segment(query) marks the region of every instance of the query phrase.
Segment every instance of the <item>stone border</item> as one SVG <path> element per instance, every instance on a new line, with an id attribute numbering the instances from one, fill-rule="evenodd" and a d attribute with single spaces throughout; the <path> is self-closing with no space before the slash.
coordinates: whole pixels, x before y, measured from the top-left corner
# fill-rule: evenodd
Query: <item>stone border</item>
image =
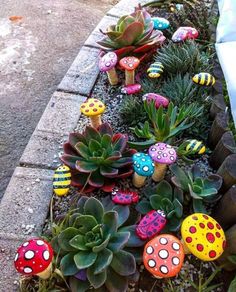
<path id="1" fill-rule="evenodd" d="M 107 26 L 116 22 L 118 18 L 122 15 L 131 13 L 136 5 L 144 3 L 150 0 L 121 0 L 118 4 L 113 7 L 104 17 L 90 35 L 74 61 L 51 98 L 35 130 L 30 139 L 20 160 L 20 166 L 15 169 L 11 179 L 0 204 L 0 266 L 4 267 L 0 275 L 0 291 L 18 291 L 18 283 L 19 275 L 16 274 L 13 264 L 15 251 L 22 241 L 40 234 L 45 220 L 47 216 L 52 193 L 52 184 L 53 170 L 59 165 L 59 155 L 62 150 L 62 144 L 67 138 L 69 132 L 73 131 L 77 123 L 80 116 L 80 106 L 90 95 L 97 79 L 99 72 L 97 64 L 100 50 L 96 42 L 101 36 L 100 29 L 104 30 Z"/>

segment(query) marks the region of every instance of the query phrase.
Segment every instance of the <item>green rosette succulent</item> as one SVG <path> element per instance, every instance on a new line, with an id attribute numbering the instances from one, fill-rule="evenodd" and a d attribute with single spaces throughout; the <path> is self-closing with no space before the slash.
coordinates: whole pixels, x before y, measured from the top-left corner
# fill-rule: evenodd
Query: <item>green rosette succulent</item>
<path id="1" fill-rule="evenodd" d="M 163 180 L 155 187 L 146 187 L 143 192 L 144 195 L 142 200 L 136 205 L 136 210 L 145 216 L 149 211 L 154 210 L 159 210 L 164 211 L 167 221 L 165 228 L 165 232 L 174 231 L 178 231 L 181 225 L 183 213 L 183 193 L 181 189 L 177 188 L 172 188 L 170 184 L 167 181 Z"/>
<path id="2" fill-rule="evenodd" d="M 111 127 L 108 123 L 105 123 L 100 125 L 98 129 L 88 126 L 85 129 L 84 133 L 71 133 L 69 136 L 69 141 L 64 144 L 64 153 L 61 158 L 64 164 L 71 168 L 72 176 L 72 185 L 78 188 L 84 192 L 88 192 L 93 190 L 99 188 L 107 192 L 111 192 L 115 184 L 114 179 L 125 178 L 129 176 L 133 173 L 132 162 L 132 157 L 136 150 L 128 148 L 127 144 L 128 136 L 120 133 L 114 134 Z"/>
<path id="3" fill-rule="evenodd" d="M 72 291 L 86 291 L 92 288 L 95 290 L 101 288 L 101 291 L 127 291 L 128 284 L 129 280 L 137 280 L 136 260 L 141 260 L 142 248 L 145 242 L 141 240 L 136 236 L 135 229 L 135 225 L 126 225 L 129 224 L 135 224 L 130 217 L 129 207 L 125 206 L 115 205 L 110 199 L 103 204 L 95 198 L 81 197 L 77 204 L 78 208 L 73 211 L 69 212 L 61 223 L 53 228 L 53 235 L 52 244 L 60 263 L 59 268 L 62 273 L 68 282 Z"/>
<path id="4" fill-rule="evenodd" d="M 195 165 L 188 171 L 183 170 L 177 165 L 171 165 L 170 168 L 171 172 L 175 175 L 171 179 L 175 186 L 182 189 L 187 196 L 186 201 L 192 199 L 192 203 L 194 212 L 199 213 L 208 213 L 205 207 L 205 203 L 213 203 L 220 199 L 221 195 L 218 192 L 221 187 L 223 181 L 221 177 L 217 174 L 213 174 L 205 178 L 203 178 L 199 167 Z"/>
<path id="5" fill-rule="evenodd" d="M 139 54 L 140 53 L 145 53 L 151 50 L 156 49 L 159 45 L 163 43 L 165 39 L 162 32 L 154 29 L 154 25 L 148 12 L 143 8 L 139 5 L 132 14 L 122 16 L 118 21 L 116 25 L 112 25 L 107 28 L 106 32 L 101 31 L 105 36 L 103 39 L 97 42 L 101 47 L 107 51 L 112 50 L 116 50 L 116 54 L 123 57 L 123 56 L 131 53 L 131 52 Z"/>

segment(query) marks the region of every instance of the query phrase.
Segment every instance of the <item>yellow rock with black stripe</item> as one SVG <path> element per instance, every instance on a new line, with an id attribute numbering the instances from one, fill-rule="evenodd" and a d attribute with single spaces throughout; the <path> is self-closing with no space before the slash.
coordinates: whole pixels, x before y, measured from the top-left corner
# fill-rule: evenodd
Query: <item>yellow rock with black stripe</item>
<path id="1" fill-rule="evenodd" d="M 71 173 L 69 167 L 65 166 L 67 165 L 63 165 L 59 167 L 55 170 L 55 171 L 53 179 L 53 189 L 55 194 L 59 196 L 63 196 L 68 194 L 69 188 L 71 184 Z"/>
<path id="2" fill-rule="evenodd" d="M 214 76 L 213 76 L 209 73 L 202 72 L 197 74 L 192 78 L 193 82 L 194 82 L 201 85 L 209 86 L 213 86 L 215 84 L 215 80 Z"/>
<path id="3" fill-rule="evenodd" d="M 186 151 L 191 152 L 194 154 L 196 153 L 197 154 L 201 154 L 205 153 L 206 149 L 206 148 L 202 142 L 194 139 L 193 140 L 189 140 L 189 142 L 186 147 Z"/>
<path id="4" fill-rule="evenodd" d="M 152 78 L 159 78 L 160 76 L 163 72 L 164 67 L 161 62 L 156 62 L 152 64 L 151 64 L 147 71 L 149 77 Z"/>

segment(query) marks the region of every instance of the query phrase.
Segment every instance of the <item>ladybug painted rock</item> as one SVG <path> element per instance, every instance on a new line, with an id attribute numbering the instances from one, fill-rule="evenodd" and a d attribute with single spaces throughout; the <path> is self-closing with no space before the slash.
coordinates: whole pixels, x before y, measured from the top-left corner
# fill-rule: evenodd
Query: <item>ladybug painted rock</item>
<path id="1" fill-rule="evenodd" d="M 117 188 L 114 188 L 112 192 L 112 201 L 117 204 L 125 205 L 129 205 L 133 203 L 137 203 L 139 201 L 139 197 L 137 192 L 126 190 L 121 190 Z"/>
<path id="2" fill-rule="evenodd" d="M 153 210 L 149 212 L 141 219 L 141 220 L 137 226 L 136 228 L 136 232 L 139 237 L 143 240 L 149 239 L 160 233 L 161 231 L 165 226 L 167 222 L 166 217 L 165 219 L 165 214 L 163 211 L 159 210 Z"/>

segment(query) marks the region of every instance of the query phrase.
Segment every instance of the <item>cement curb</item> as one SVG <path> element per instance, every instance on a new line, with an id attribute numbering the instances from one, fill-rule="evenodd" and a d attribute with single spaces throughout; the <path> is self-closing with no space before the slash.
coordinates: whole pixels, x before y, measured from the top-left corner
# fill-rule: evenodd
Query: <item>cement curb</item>
<path id="1" fill-rule="evenodd" d="M 116 22 L 121 15 L 130 13 L 140 3 L 146 3 L 148 0 L 130 0 L 132 1 L 121 0 L 118 4 L 113 7 L 103 18 L 85 42 L 74 61 L 51 98 L 35 130 L 30 139 L 20 160 L 20 166 L 16 167 L 5 193 L 0 204 L 0 265 L 5 269 L 0 275 L 0 291 L 18 291 L 18 283 L 19 275 L 16 274 L 13 263 L 16 248 L 23 240 L 40 235 L 45 220 L 47 216 L 52 193 L 52 184 L 53 170 L 59 165 L 59 156 L 62 149 L 62 144 L 67 138 L 69 132 L 73 131 L 77 123 L 80 116 L 80 106 L 91 93 L 99 74 L 97 63 L 100 50 L 96 42 L 101 37 L 100 30 L 104 30 L 107 26 Z"/>

